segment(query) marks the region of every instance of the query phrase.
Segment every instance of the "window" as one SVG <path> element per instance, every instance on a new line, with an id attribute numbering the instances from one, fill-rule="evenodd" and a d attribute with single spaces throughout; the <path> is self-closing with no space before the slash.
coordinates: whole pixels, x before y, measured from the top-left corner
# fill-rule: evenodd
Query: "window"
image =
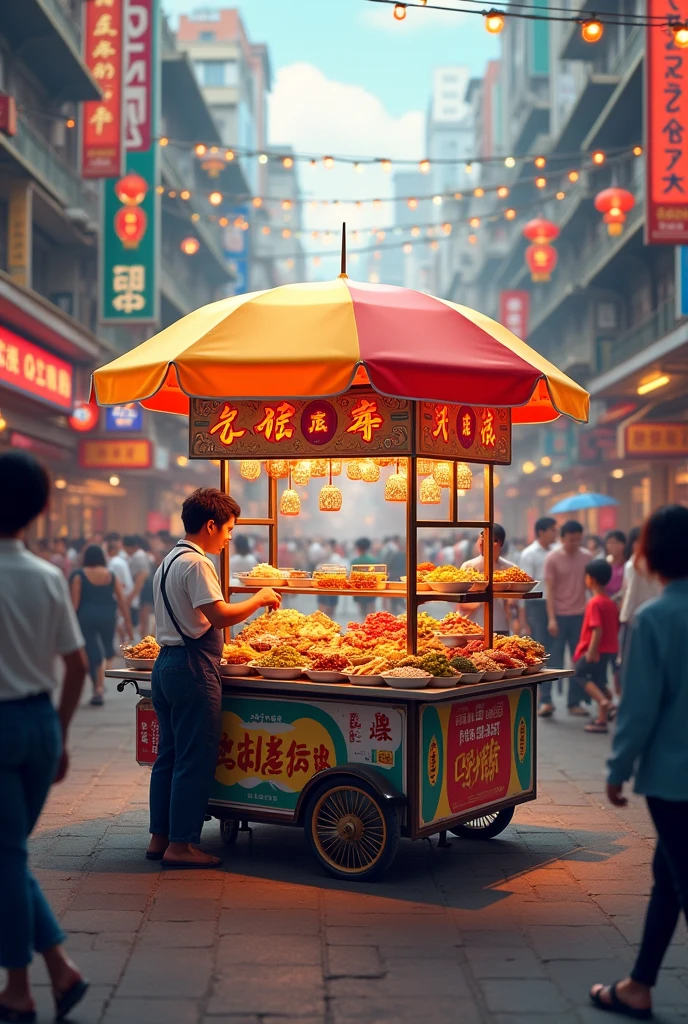
<path id="1" fill-rule="evenodd" d="M 216 36 L 214 30 L 208 31 L 200 31 L 198 38 L 200 42 L 211 42 L 215 41 Z"/>
<path id="2" fill-rule="evenodd" d="M 225 86 L 225 61 L 200 61 L 196 63 L 197 74 L 199 81 L 202 86 Z"/>

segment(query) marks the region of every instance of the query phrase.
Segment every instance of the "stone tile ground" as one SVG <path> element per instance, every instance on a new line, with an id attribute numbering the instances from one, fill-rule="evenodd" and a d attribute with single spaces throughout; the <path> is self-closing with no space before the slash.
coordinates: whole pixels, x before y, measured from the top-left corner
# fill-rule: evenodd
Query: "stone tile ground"
<path id="1" fill-rule="evenodd" d="M 512 825 L 499 839 L 486 843 L 454 839 L 450 849 L 438 849 L 435 843 L 403 841 L 396 863 L 383 881 L 367 886 L 325 879 L 311 859 L 300 830 L 258 826 L 230 852 L 223 850 L 216 821 L 206 825 L 205 846 L 226 857 L 223 871 L 167 872 L 142 859 L 147 837 L 147 771 L 135 765 L 133 753 L 134 697 L 111 690 L 105 709 L 81 708 L 72 735 L 72 767 L 68 780 L 53 791 L 32 843 L 32 863 L 70 936 L 69 947 L 92 981 L 91 991 L 72 1019 L 83 1024 L 381 1024 L 393 1021 L 472 1024 L 599 1023 L 601 1014 L 588 1005 L 587 989 L 594 980 L 612 981 L 625 973 L 633 959 L 649 890 L 653 832 L 641 800 L 633 799 L 627 811 L 616 811 L 603 800 L 603 768 L 609 740 L 583 733 L 581 721 L 566 718 L 563 710 L 540 728 L 538 801 L 518 808 Z M 688 1020 L 688 940 L 682 923 L 656 993 L 657 1019 L 664 1024 Z M 51 998 L 40 963 L 33 970 L 42 1020 L 51 1019 Z"/>

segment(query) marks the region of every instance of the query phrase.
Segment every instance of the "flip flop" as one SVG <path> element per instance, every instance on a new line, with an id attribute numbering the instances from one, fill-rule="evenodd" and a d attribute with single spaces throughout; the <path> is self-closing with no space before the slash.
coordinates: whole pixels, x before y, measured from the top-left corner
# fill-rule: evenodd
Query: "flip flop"
<path id="1" fill-rule="evenodd" d="M 146 851 L 145 858 L 150 861 L 161 861 L 164 855 L 164 851 Z"/>
<path id="2" fill-rule="evenodd" d="M 637 1020 L 648 1020 L 653 1019 L 652 1009 L 636 1009 L 622 1002 L 618 997 L 616 993 L 617 982 L 609 986 L 610 998 L 610 1003 L 604 1002 L 601 998 L 601 993 L 606 986 L 602 986 L 598 992 L 590 991 L 589 995 L 594 1005 L 598 1008 L 604 1011 L 613 1013 Z"/>
<path id="3" fill-rule="evenodd" d="M 595 721 L 585 725 L 584 730 L 589 733 L 604 734 L 608 734 L 608 728 L 606 723 Z"/>
<path id="4" fill-rule="evenodd" d="M 550 705 L 542 705 L 538 710 L 538 716 L 543 718 L 547 718 L 552 716 L 554 712 L 554 707 Z"/>
<path id="5" fill-rule="evenodd" d="M 33 1024 L 37 1019 L 37 1015 L 35 1010 L 25 1011 L 16 1010 L 0 1004 L 0 1021 L 5 1022 L 11 1022 L 11 1024 Z"/>
<path id="6" fill-rule="evenodd" d="M 89 987 L 89 982 L 82 978 L 76 982 L 64 993 L 56 1001 L 55 1021 L 60 1021 L 65 1019 L 73 1008 L 83 999 Z"/>

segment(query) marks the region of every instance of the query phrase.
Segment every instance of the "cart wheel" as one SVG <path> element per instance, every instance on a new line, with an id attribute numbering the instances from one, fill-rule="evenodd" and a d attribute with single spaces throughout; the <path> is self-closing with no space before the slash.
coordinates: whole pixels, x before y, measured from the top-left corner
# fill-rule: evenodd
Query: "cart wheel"
<path id="1" fill-rule="evenodd" d="M 220 832 L 221 838 L 224 844 L 229 847 L 233 846 L 236 842 L 239 829 L 239 821 L 233 819 L 225 818 L 220 821 Z"/>
<path id="2" fill-rule="evenodd" d="M 391 864 L 397 852 L 400 838 L 400 822 L 397 808 L 382 800 L 372 787 L 358 779 L 352 779 L 350 783 L 325 784 L 314 791 L 308 802 L 305 812 L 305 828 L 310 847 L 324 869 L 332 876 L 342 879 L 371 880 L 385 872 Z"/>
<path id="3" fill-rule="evenodd" d="M 514 814 L 514 806 L 496 812 L 486 813 L 472 820 L 453 827 L 449 830 L 458 837 L 485 840 L 493 838 L 500 834 L 510 823 Z"/>

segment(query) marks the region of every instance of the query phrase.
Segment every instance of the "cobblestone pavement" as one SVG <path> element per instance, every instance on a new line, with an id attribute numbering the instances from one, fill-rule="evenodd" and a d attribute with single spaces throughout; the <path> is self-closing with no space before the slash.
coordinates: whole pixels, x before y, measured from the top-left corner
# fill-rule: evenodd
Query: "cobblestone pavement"
<path id="1" fill-rule="evenodd" d="M 603 801 L 603 764 L 609 740 L 583 733 L 581 721 L 559 716 L 541 724 L 539 760 L 540 797 L 517 810 L 512 826 L 498 839 L 484 843 L 455 839 L 450 850 L 404 840 L 397 860 L 383 882 L 357 885 L 326 879 L 310 858 L 301 830 L 258 826 L 228 853 L 221 845 L 217 821 L 206 825 L 204 846 L 227 857 L 223 871 L 166 872 L 142 857 L 147 838 L 147 771 L 134 764 L 133 695 L 116 693 L 112 684 L 105 709 L 82 707 L 72 733 L 72 769 L 66 783 L 55 787 L 32 843 L 32 864 L 70 936 L 69 947 L 93 984 L 73 1019 L 84 1024 L 335 1024 L 397 1021 L 522 1024 L 536 1020 L 561 1024 L 599 1024 L 602 1015 L 588 1004 L 587 990 L 592 981 L 613 981 L 628 971 L 639 935 L 650 882 L 652 830 L 640 799 L 619 813 Z M 688 1020 L 688 939 L 682 922 L 656 993 L 657 1018 L 664 1024 Z M 32 968 L 42 1020 L 50 1019 L 51 1000 L 41 963 Z"/>

